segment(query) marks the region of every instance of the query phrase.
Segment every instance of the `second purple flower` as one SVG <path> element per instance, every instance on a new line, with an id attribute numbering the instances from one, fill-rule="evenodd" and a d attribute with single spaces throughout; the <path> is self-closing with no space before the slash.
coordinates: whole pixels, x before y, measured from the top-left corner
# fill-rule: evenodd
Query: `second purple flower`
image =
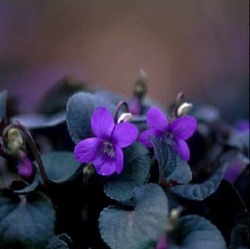
<path id="1" fill-rule="evenodd" d="M 190 153 L 188 145 L 185 141 L 193 135 L 197 128 L 197 122 L 195 118 L 187 115 L 176 119 L 170 122 L 168 120 L 166 116 L 159 109 L 155 107 L 151 107 L 147 113 L 147 124 L 149 129 L 141 133 L 139 140 L 143 144 L 148 147 L 152 147 L 151 141 L 150 137 L 155 137 L 165 139 L 178 153 L 184 160 L 188 161 L 190 157 Z"/>

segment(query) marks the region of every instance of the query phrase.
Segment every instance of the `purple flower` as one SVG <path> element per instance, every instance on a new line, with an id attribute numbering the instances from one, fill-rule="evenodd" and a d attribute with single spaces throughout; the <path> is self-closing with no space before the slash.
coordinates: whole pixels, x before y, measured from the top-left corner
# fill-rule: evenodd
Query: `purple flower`
<path id="1" fill-rule="evenodd" d="M 173 147 L 184 160 L 188 161 L 190 157 L 190 153 L 188 145 L 185 141 L 193 135 L 197 128 L 197 122 L 195 118 L 187 115 L 176 119 L 170 122 L 169 122 L 167 118 L 159 109 L 155 107 L 151 107 L 147 113 L 147 124 L 150 128 L 140 134 L 139 141 L 148 147 L 152 147 L 151 141 L 150 137 L 154 137 L 166 139 L 169 144 Z"/>
<path id="2" fill-rule="evenodd" d="M 136 126 L 130 123 L 121 123 L 115 124 L 114 120 L 110 112 L 106 108 L 102 107 L 98 107 L 94 112 L 92 116 L 91 123 L 92 131 L 96 137 L 88 138 L 81 141 L 75 146 L 74 153 L 77 160 L 83 163 L 93 162 L 95 168 L 98 174 L 105 175 L 110 175 L 114 173 L 114 172 L 121 173 L 123 166 L 123 153 L 122 148 L 126 147 L 132 144 L 136 139 L 138 135 L 138 130 Z"/>
<path id="3" fill-rule="evenodd" d="M 31 162 L 27 156 L 25 156 L 21 162 L 20 160 L 17 166 L 19 176 L 20 175 L 25 178 L 27 178 L 31 176 L 33 172 L 33 166 Z"/>

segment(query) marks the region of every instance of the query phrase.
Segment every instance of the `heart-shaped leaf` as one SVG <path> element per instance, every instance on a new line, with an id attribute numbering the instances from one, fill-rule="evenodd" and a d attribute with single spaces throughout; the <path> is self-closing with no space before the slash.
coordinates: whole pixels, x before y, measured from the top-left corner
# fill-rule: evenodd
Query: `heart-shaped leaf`
<path id="1" fill-rule="evenodd" d="M 76 171 L 80 168 L 81 164 L 77 161 L 76 160 L 73 154 L 74 153 L 63 151 L 54 151 L 56 152 L 51 152 L 42 156 L 41 158 L 48 178 L 51 181 L 55 183 L 62 183 L 66 181 L 72 177 Z"/>
<path id="2" fill-rule="evenodd" d="M 0 248 L 3 249 L 15 248 L 36 249 L 44 248 L 48 241 L 52 235 L 53 237 L 55 216 L 52 204 L 48 198 L 44 195 L 40 193 L 35 193 L 25 196 L 18 197 L 17 195 L 8 193 L 2 191 L 0 194 Z"/>
<path id="3" fill-rule="evenodd" d="M 116 105 L 121 101 L 128 101 L 128 99 L 124 96 L 122 96 L 112 92 L 104 90 L 99 90 L 95 91 L 95 96 L 98 96 L 96 97 L 104 99 L 106 100 L 115 105 Z"/>
<path id="4" fill-rule="evenodd" d="M 152 138 L 151 140 L 154 150 L 155 157 L 158 162 L 160 171 L 160 173 L 167 182 L 171 180 L 181 184 L 188 183 L 192 178 L 192 173 L 190 168 L 186 161 L 183 160 L 176 152 L 164 139 Z"/>
<path id="5" fill-rule="evenodd" d="M 11 122 L 17 122 L 29 129 L 35 130 L 36 129 L 48 128 L 52 127 L 57 126 L 65 122 L 66 122 L 66 116 L 65 112 L 60 112 L 62 113 L 55 114 L 52 116 L 48 117 L 44 115 L 40 114 L 25 114 L 13 116 L 11 119 Z"/>
<path id="6" fill-rule="evenodd" d="M 36 169 L 35 176 L 32 182 L 29 184 L 25 183 L 27 184 L 26 187 L 14 191 L 15 193 L 20 195 L 21 194 L 27 194 L 31 192 L 35 191 L 38 186 L 40 181 L 41 181 L 41 177 L 39 172 L 38 169 Z"/>
<path id="7" fill-rule="evenodd" d="M 200 216 L 194 215 L 188 215 L 181 218 L 180 219 L 176 227 L 171 234 L 171 239 L 167 249 L 223 249 L 227 249 L 226 244 L 220 232 L 211 222 L 204 218 Z"/>
<path id="8" fill-rule="evenodd" d="M 220 165 L 218 169 L 206 180 L 204 182 L 198 183 L 191 183 L 175 186 L 171 188 L 172 191 L 178 195 L 185 198 L 193 200 L 202 200 L 214 193 L 218 187 L 220 183 L 223 178 L 225 171 L 228 165 L 229 164 L 225 163 Z"/>
<path id="9" fill-rule="evenodd" d="M 99 221 L 99 227 L 101 235 L 103 239 L 111 249 L 129 249 L 147 248 L 146 245 L 150 244 L 151 241 L 156 242 L 160 236 L 164 228 L 168 213 L 168 203 L 166 195 L 159 185 L 152 184 L 148 184 L 135 188 L 133 193 L 134 201 L 134 206 L 133 210 L 124 210 L 116 206 L 111 206 L 104 209 L 101 213 Z"/>
<path id="10" fill-rule="evenodd" d="M 6 110 L 7 96 L 7 91 L 5 90 L 6 91 L 1 91 L 0 94 L 0 123 L 3 118 L 4 118 Z"/>
<path id="11" fill-rule="evenodd" d="M 134 143 L 133 145 L 129 147 L 124 150 L 124 168 L 121 174 L 112 176 L 105 186 L 104 189 L 105 192 L 109 197 L 118 201 L 124 201 L 130 199 L 132 196 L 132 192 L 136 186 L 142 185 L 147 179 L 149 174 L 150 166 L 150 160 L 149 151 L 142 145 L 138 143 Z"/>
<path id="12" fill-rule="evenodd" d="M 110 102 L 91 93 L 80 92 L 75 94 L 68 100 L 67 105 L 67 112 L 66 114 L 68 129 L 72 139 L 76 143 L 85 138 L 91 137 L 92 133 L 91 126 L 91 118 L 94 111 L 97 107 L 102 106 L 108 108 L 112 112 L 116 108 Z"/>
<path id="13" fill-rule="evenodd" d="M 72 245 L 72 241 L 70 237 L 67 234 L 63 233 L 65 234 L 61 234 L 57 236 L 53 236 L 50 240 L 46 248 L 47 249 L 68 249 L 70 248 L 69 245 L 71 246 Z"/>

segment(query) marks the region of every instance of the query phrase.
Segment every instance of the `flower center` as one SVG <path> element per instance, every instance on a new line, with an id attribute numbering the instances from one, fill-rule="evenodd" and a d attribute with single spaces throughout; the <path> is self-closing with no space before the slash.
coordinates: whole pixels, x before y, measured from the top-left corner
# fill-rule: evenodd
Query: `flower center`
<path id="1" fill-rule="evenodd" d="M 115 158 L 116 154 L 113 144 L 107 141 L 103 143 L 102 152 L 107 156 L 111 158 Z"/>
<path id="2" fill-rule="evenodd" d="M 166 135 L 165 133 L 163 139 L 171 146 L 173 146 L 175 144 L 175 140 L 173 134 L 172 136 L 171 132 L 166 132 Z"/>

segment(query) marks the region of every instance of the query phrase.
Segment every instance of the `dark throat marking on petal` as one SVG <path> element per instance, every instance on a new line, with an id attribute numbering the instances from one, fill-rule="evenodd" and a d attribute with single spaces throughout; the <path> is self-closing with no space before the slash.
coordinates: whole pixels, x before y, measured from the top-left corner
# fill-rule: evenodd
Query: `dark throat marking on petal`
<path id="1" fill-rule="evenodd" d="M 112 143 L 108 141 L 107 141 L 103 143 L 102 149 L 102 153 L 106 156 L 110 158 L 115 158 L 116 156 L 116 152 Z"/>

